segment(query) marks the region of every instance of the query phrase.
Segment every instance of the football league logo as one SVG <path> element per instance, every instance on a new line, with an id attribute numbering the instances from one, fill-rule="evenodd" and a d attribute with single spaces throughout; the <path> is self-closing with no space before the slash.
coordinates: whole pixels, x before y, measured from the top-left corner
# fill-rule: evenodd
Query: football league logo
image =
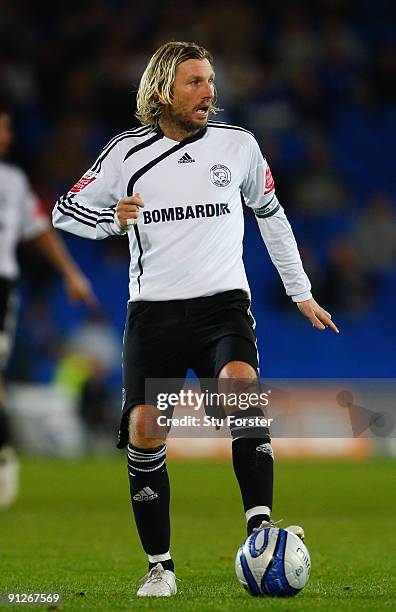
<path id="1" fill-rule="evenodd" d="M 231 172 L 227 166 L 219 164 L 215 164 L 217 165 L 212 166 L 210 170 L 210 176 L 211 182 L 215 185 L 219 187 L 225 187 L 229 185 L 231 181 Z"/>
<path id="2" fill-rule="evenodd" d="M 269 166 L 267 164 L 265 179 L 265 186 L 264 195 L 266 195 L 275 189 L 274 179 L 273 179 L 271 171 Z"/>
<path id="3" fill-rule="evenodd" d="M 83 175 L 75 185 L 70 189 L 70 193 L 78 193 L 86 187 L 91 183 L 96 180 L 97 176 L 97 174 L 91 171 L 89 171 L 84 175 Z"/>

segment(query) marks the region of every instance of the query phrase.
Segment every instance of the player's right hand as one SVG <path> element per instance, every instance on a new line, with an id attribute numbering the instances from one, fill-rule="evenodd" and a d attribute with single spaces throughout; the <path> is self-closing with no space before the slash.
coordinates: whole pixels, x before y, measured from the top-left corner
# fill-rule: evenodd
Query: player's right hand
<path id="1" fill-rule="evenodd" d="M 140 208 L 144 206 L 140 195 L 141 194 L 137 193 L 132 196 L 121 198 L 118 202 L 116 208 L 116 214 L 121 227 L 123 230 L 130 229 L 133 225 L 137 223 Z"/>

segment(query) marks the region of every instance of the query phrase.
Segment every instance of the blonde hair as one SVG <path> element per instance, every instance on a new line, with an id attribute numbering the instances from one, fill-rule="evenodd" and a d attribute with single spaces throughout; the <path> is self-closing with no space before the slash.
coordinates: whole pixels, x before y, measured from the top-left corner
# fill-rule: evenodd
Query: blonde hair
<path id="1" fill-rule="evenodd" d="M 175 77 L 177 67 L 183 62 L 190 59 L 207 60 L 213 65 L 213 58 L 209 51 L 195 43 L 191 42 L 172 42 L 164 43 L 151 58 L 141 78 L 137 95 L 137 109 L 136 116 L 142 124 L 156 127 L 159 121 L 163 104 L 172 104 L 172 89 Z M 212 103 L 208 111 L 214 115 L 219 109 Z"/>

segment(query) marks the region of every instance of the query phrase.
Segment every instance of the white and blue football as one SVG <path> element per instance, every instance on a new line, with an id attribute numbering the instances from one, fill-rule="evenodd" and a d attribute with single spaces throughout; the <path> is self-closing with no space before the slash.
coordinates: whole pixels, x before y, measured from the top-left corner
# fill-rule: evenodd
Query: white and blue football
<path id="1" fill-rule="evenodd" d="M 235 568 L 237 577 L 242 586 L 253 596 L 275 596 L 282 597 L 293 596 L 299 593 L 307 583 L 309 578 L 311 565 L 309 552 L 301 539 L 294 534 L 282 529 L 272 527 L 257 531 L 250 535 L 240 547 L 236 556 Z"/>

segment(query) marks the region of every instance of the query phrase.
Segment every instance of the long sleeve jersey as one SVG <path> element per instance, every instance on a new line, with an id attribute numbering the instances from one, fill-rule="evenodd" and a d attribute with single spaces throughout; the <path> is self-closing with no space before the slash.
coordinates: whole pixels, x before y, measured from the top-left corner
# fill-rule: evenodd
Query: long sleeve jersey
<path id="1" fill-rule="evenodd" d="M 4 162 L 0 162 L 0 277 L 12 280 L 18 276 L 19 270 L 16 252 L 19 241 L 32 239 L 38 236 L 50 226 L 47 216 L 43 213 L 38 199 L 33 192 L 23 171 L 15 166 Z"/>
<path id="2" fill-rule="evenodd" d="M 311 298 L 309 281 L 304 271 L 294 236 L 283 209 L 276 197 L 274 184 L 269 167 L 253 135 L 240 127 L 209 121 L 207 126 L 196 134 L 179 142 L 166 137 L 159 128 L 141 127 L 119 134 L 107 144 L 93 165 L 69 191 L 57 201 L 53 213 L 53 226 L 87 238 L 99 239 L 124 233 L 115 214 L 115 207 L 120 198 L 139 193 L 144 204 L 137 222 L 128 232 L 130 251 L 130 301 L 176 300 L 207 296 L 233 289 L 241 289 L 250 292 L 242 258 L 244 227 L 243 205 L 250 207 L 256 215 L 260 231 L 271 258 L 281 277 L 287 293 L 295 302 Z"/>

